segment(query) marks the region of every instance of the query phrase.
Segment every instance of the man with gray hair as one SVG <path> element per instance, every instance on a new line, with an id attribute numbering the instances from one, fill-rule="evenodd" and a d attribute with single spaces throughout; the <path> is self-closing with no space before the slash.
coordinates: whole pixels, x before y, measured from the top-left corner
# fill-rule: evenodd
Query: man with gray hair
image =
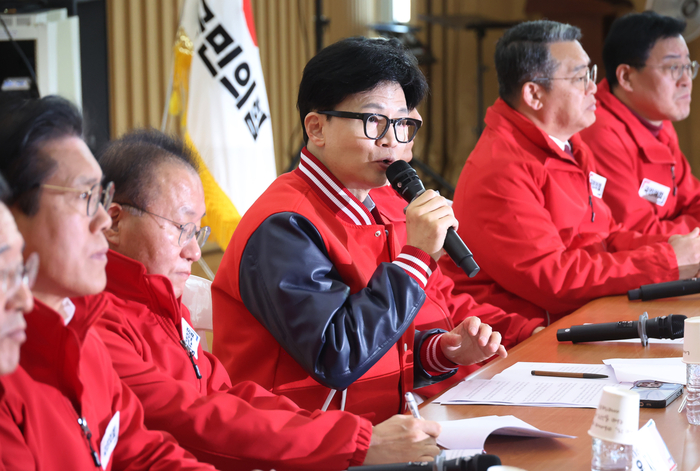
<path id="1" fill-rule="evenodd" d="M 443 263 L 442 269 L 455 280 L 455 290 L 469 292 L 477 302 L 487 301 L 507 311 L 520 313 L 523 317 L 508 320 L 481 318 L 504 335 L 504 345 L 510 347 L 534 333 L 533 320 L 544 319 L 547 324 L 571 312 L 597 297 L 620 294 L 644 284 L 675 280 L 695 276 L 700 266 L 700 241 L 697 230 L 687 235 L 649 236 L 627 231 L 616 223 L 602 198 L 606 181 L 597 171 L 589 149 L 577 133 L 595 122 L 596 69 L 579 42 L 580 30 L 574 26 L 548 21 L 534 21 L 520 24 L 508 30 L 498 42 L 495 57 L 500 97 L 485 115 L 486 128 L 465 166 L 456 189 L 454 207 L 461 237 L 474 252 L 481 267 L 480 273 L 471 280 L 448 263 Z"/>

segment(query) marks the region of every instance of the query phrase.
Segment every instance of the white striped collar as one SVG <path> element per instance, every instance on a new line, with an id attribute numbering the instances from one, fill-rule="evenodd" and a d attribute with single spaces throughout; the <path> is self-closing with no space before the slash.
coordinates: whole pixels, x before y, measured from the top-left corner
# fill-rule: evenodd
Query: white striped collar
<path id="1" fill-rule="evenodd" d="M 297 171 L 309 184 L 327 205 L 332 209 L 340 219 L 348 223 L 358 225 L 376 225 L 375 221 L 368 208 L 353 195 L 349 191 L 323 164 L 304 147 L 301 152 L 300 161 Z"/>

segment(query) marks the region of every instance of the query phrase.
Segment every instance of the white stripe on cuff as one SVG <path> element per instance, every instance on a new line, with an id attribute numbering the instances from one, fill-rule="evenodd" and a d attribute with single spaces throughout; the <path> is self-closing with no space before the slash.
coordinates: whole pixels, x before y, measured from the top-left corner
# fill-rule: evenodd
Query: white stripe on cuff
<path id="1" fill-rule="evenodd" d="M 416 278 L 423 284 L 423 288 L 426 286 L 428 281 L 424 275 L 419 271 L 415 268 L 402 262 L 396 260 L 391 262 L 399 266 L 407 272 L 411 274 Z"/>
<path id="2" fill-rule="evenodd" d="M 428 349 L 428 361 L 431 368 L 435 371 L 445 373 L 452 371 L 453 368 L 446 367 L 438 361 L 437 349 L 441 335 L 435 335 L 431 340 Z"/>
<path id="3" fill-rule="evenodd" d="M 428 277 L 431 277 L 432 271 L 426 263 L 414 256 L 404 253 L 400 253 L 396 258 L 402 258 L 414 263 L 417 265 L 427 273 Z"/>

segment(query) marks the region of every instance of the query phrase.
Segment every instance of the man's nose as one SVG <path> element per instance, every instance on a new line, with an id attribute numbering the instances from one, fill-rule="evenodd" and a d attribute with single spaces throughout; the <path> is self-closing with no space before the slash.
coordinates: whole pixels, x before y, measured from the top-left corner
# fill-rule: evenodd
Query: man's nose
<path id="1" fill-rule="evenodd" d="M 198 261 L 201 257 L 201 249 L 197 241 L 197 237 L 193 235 L 189 240 L 183 247 L 182 245 L 181 256 L 184 258 L 193 262 Z"/>

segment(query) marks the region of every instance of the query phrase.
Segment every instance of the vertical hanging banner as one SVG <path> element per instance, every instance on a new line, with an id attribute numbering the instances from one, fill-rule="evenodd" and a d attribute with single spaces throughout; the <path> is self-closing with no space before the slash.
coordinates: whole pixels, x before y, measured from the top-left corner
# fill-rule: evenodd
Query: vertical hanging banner
<path id="1" fill-rule="evenodd" d="M 268 103 L 254 25 L 250 0 L 185 0 L 175 51 L 174 79 L 169 105 L 170 118 L 178 115 L 187 140 L 200 156 L 200 174 L 204 186 L 207 215 L 202 223 L 211 226 L 213 239 L 225 250 L 241 216 L 276 177 L 273 137 Z M 182 70 L 178 71 L 178 64 L 185 64 L 190 60 L 188 77 L 183 77 Z"/>

